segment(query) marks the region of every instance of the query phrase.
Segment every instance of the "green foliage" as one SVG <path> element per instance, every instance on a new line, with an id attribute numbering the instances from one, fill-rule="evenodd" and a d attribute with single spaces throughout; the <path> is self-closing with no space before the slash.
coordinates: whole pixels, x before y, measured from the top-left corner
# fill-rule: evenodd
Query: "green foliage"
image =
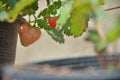
<path id="1" fill-rule="evenodd" d="M 62 32 L 54 29 L 50 29 L 52 30 L 47 30 L 47 32 L 52 38 L 53 39 L 57 42 L 62 43 L 64 43 L 64 37 L 62 33 L 60 33 Z"/>
<path id="2" fill-rule="evenodd" d="M 42 17 L 40 16 L 44 17 L 45 16 L 56 15 L 57 14 L 57 10 L 61 7 L 61 1 L 59 0 L 54 2 L 52 2 L 54 3 L 50 5 L 50 1 L 48 7 L 43 10 L 39 13 L 38 17 Z"/>
<path id="3" fill-rule="evenodd" d="M 4 2 L 0 1 L 0 7 L 2 7 L 3 3 Z"/>
<path id="4" fill-rule="evenodd" d="M 8 13 L 4 11 L 1 11 L 0 9 L 0 21 L 4 21 L 7 17 L 8 19 Z"/>
<path id="5" fill-rule="evenodd" d="M 24 14 L 29 15 L 37 13 L 35 11 L 39 10 L 38 9 L 38 0 L 37 0 L 30 5 L 26 7 L 23 11 Z"/>
<path id="6" fill-rule="evenodd" d="M 109 43 L 106 41 L 104 41 L 100 40 L 99 42 L 95 44 L 95 48 L 98 53 L 101 53 L 105 51 L 108 46 Z"/>
<path id="7" fill-rule="evenodd" d="M 74 37 L 77 37 L 81 35 L 85 30 L 88 25 L 88 19 L 87 18 L 89 17 L 87 17 L 90 13 L 91 6 L 90 5 L 89 1 L 87 0 L 88 1 L 80 0 L 74 0 L 73 9 L 71 14 L 70 21 L 71 28 L 69 29 L 71 29 L 71 33 L 72 33 Z"/>
<path id="8" fill-rule="evenodd" d="M 15 20 L 19 14 L 20 12 L 21 11 L 26 7 L 36 1 L 37 0 L 22 0 L 18 2 L 15 6 L 10 12 L 9 18 L 8 22 L 12 22 L 15 21 Z"/>
<path id="9" fill-rule="evenodd" d="M 47 7 L 50 3 L 50 0 L 46 0 L 47 4 Z"/>
<path id="10" fill-rule="evenodd" d="M 57 27 L 59 27 L 65 25 L 67 22 L 68 18 L 70 18 L 70 15 L 73 3 L 73 0 L 70 1 L 65 3 L 64 3 L 62 7 L 61 7 L 59 11 L 60 11 L 59 18 L 57 21 Z"/>
<path id="11" fill-rule="evenodd" d="M 46 30 L 50 30 L 50 27 L 45 20 L 39 19 L 37 20 L 38 26 L 38 27 L 43 28 Z"/>
<path id="12" fill-rule="evenodd" d="M 55 0 L 57 1 L 46 0 L 46 8 L 39 12 L 38 11 L 38 15 L 36 15 L 36 12 L 38 9 L 39 4 L 38 3 L 39 0 L 0 0 L 0 21 L 4 21 L 13 22 L 17 19 L 18 15 L 24 16 L 26 15 L 30 15 L 34 16 L 34 18 L 32 22 L 29 18 L 29 24 L 35 24 L 32 26 L 39 27 L 47 31 L 48 33 L 54 40 L 59 42 L 60 43 L 64 43 L 64 35 L 78 37 L 85 31 L 88 26 L 88 21 L 90 17 L 91 13 L 93 15 L 94 13 L 94 17 L 98 17 L 96 19 L 102 18 L 103 14 L 101 13 L 104 13 L 102 8 L 100 6 L 104 4 L 104 0 Z M 107 40 L 109 41 L 113 41 L 117 39 L 119 37 L 120 33 L 120 29 L 119 25 L 120 25 L 119 19 L 116 25 L 107 35 Z M 50 25 L 49 27 L 48 19 L 51 17 L 56 17 L 54 16 L 58 16 L 57 25 L 55 29 L 51 29 Z M 91 36 L 90 39 L 95 42 L 100 44 L 100 43 L 102 44 L 101 40 L 99 39 L 98 34 L 94 31 L 90 31 Z"/>
<path id="13" fill-rule="evenodd" d="M 89 41 L 93 42 L 95 45 L 95 51 L 99 53 L 103 52 L 106 48 L 108 46 L 108 42 L 106 41 L 101 40 L 99 36 L 97 31 L 94 29 L 95 30 L 91 30 L 93 29 L 89 30 L 89 34 L 87 35 L 86 40 Z"/>
<path id="14" fill-rule="evenodd" d="M 92 29 L 87 32 L 89 33 L 88 36 L 86 38 L 87 41 L 92 41 L 96 43 L 100 41 L 100 38 L 96 30 L 92 30 Z"/>
<path id="15" fill-rule="evenodd" d="M 116 21 L 115 25 L 113 26 L 109 32 L 105 35 L 107 39 L 105 40 L 101 40 L 99 34 L 98 36 L 98 32 L 95 30 L 89 30 L 89 33 L 87 37 L 86 38 L 87 41 L 92 41 L 95 45 L 95 50 L 100 53 L 105 50 L 108 46 L 110 42 L 113 42 L 117 40 L 120 36 L 120 16 Z"/>
<path id="16" fill-rule="evenodd" d="M 72 34 L 70 28 L 70 23 L 69 18 L 64 26 L 63 24 L 62 30 L 64 34 L 68 36 L 72 36 Z"/>
<path id="17" fill-rule="evenodd" d="M 112 41 L 116 41 L 120 36 L 120 17 L 119 17 L 116 22 L 115 24 L 109 32 L 108 31 L 107 38 L 110 43 Z"/>

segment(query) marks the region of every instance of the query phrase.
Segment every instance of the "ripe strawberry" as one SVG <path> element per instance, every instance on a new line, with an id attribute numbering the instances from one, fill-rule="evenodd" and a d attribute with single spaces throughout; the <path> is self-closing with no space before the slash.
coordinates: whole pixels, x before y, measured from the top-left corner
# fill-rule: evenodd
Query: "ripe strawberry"
<path id="1" fill-rule="evenodd" d="M 49 18 L 48 21 L 49 24 L 51 28 L 55 28 L 56 27 L 57 17 L 51 17 L 53 18 Z"/>
<path id="2" fill-rule="evenodd" d="M 39 28 L 35 29 L 37 28 L 31 28 L 27 23 L 23 23 L 22 25 L 21 23 L 21 26 L 19 30 L 19 35 L 21 44 L 24 46 L 28 46 L 32 44 L 40 38 L 41 34 L 41 32 Z"/>

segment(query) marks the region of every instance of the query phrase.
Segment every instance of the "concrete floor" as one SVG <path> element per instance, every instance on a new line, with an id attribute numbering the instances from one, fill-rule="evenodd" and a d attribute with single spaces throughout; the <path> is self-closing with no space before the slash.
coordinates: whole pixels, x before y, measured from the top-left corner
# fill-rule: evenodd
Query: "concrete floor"
<path id="1" fill-rule="evenodd" d="M 93 47 L 94 45 L 91 43 L 84 41 L 85 36 L 86 38 L 87 30 L 81 37 L 77 38 L 69 37 L 65 37 L 65 44 L 61 44 L 57 43 L 53 40 L 52 39 L 43 29 L 42 31 L 42 35 L 40 39 L 32 45 L 28 47 L 23 47 L 20 42 L 19 37 L 18 38 L 17 50 L 16 59 L 16 64 L 23 64 L 32 62 L 36 62 L 40 61 L 56 59 L 72 57 L 87 56 L 97 55 L 96 54 Z M 110 26 L 111 26 L 118 15 L 120 15 L 120 9 L 115 9 L 117 10 L 108 11 L 107 13 L 107 17 L 102 20 L 101 23 L 105 32 L 109 30 Z M 113 0 L 115 3 L 106 3 L 108 4 L 103 7 L 108 8 L 110 7 L 119 5 L 118 1 L 119 1 L 120 3 L 120 0 L 118 0 L 117 1 L 117 4 L 116 1 L 117 0 Z M 40 9 L 44 8 L 46 6 L 42 5 L 45 4 L 44 0 L 41 0 L 40 5 L 41 3 L 40 7 L 41 5 Z M 120 47 L 120 41 L 117 45 L 118 47 L 119 48 L 115 50 L 116 52 L 120 52 L 119 47 Z M 94 25 L 94 23 L 93 25 L 91 21 L 88 28 L 92 28 Z M 111 44 L 113 47 L 109 47 L 109 49 L 112 53 L 113 49 L 114 51 L 113 46 L 114 48 L 113 44 Z"/>

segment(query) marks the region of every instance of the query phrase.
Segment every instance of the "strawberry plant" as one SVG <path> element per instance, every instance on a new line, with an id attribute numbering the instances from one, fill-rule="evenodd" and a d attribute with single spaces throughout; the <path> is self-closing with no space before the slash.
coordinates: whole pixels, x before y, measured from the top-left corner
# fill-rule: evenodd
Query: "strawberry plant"
<path id="1" fill-rule="evenodd" d="M 99 9 L 99 7 L 105 2 L 102 0 L 85 0 L 87 1 L 81 0 L 55 0 L 57 1 L 51 0 L 46 0 L 46 4 L 44 5 L 48 6 L 41 11 L 39 11 L 39 0 L 0 0 L 0 20 L 1 22 L 5 21 L 9 23 L 13 23 L 16 19 L 20 18 L 21 21 L 23 17 L 28 15 L 29 19 L 21 22 L 25 22 L 31 26 L 31 27 L 38 28 L 46 30 L 49 35 L 57 42 L 62 43 L 64 43 L 64 35 L 70 36 L 77 37 L 81 36 L 84 31 L 85 31 L 88 26 L 88 23 L 89 17 L 92 11 L 94 11 L 96 14 L 97 9 Z M 31 19 L 31 15 L 33 18 L 35 19 Z M 36 13 L 37 10 L 37 15 Z M 26 33 L 28 32 L 23 32 Z"/>
<path id="2" fill-rule="evenodd" d="M 21 26 L 19 32 L 20 38 L 22 45 L 27 46 L 33 43 L 37 40 L 38 40 L 41 35 L 42 32 L 40 30 L 42 29 L 46 31 L 52 38 L 54 40 L 57 42 L 62 43 L 64 43 L 64 36 L 72 36 L 75 38 L 80 37 L 84 32 L 88 26 L 88 22 L 90 18 L 94 19 L 95 22 L 97 27 L 96 26 L 97 31 L 90 31 L 91 35 L 90 34 L 90 39 L 92 39 L 96 44 L 97 51 L 100 52 L 104 51 L 109 42 L 116 40 L 120 35 L 120 31 L 119 27 L 120 23 L 119 20 L 115 28 L 109 33 L 105 35 L 102 31 L 101 33 L 99 21 L 104 14 L 104 9 L 100 6 L 104 5 L 104 0 L 54 0 L 45 0 L 46 2 L 47 3 L 42 5 L 46 5 L 46 9 L 45 7 L 42 11 L 39 11 L 39 1 L 41 0 L 0 0 L 0 22 L 14 23 L 17 19 L 20 20 L 20 24 Z M 28 18 L 28 20 L 23 19 L 26 15 Z M 32 19 L 31 20 L 31 15 L 34 18 Z M 99 36 L 99 37 L 97 36 L 98 34 Z"/>

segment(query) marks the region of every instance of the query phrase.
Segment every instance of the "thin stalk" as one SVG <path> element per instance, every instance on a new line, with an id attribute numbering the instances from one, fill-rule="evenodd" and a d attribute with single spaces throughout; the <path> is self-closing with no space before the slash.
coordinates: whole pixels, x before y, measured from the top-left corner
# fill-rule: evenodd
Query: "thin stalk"
<path id="1" fill-rule="evenodd" d="M 37 20 L 37 16 L 36 18 L 35 14 L 33 14 L 34 20 L 35 18 L 33 26 L 35 26 Z"/>
<path id="2" fill-rule="evenodd" d="M 110 8 L 104 10 L 106 11 L 110 11 L 112 10 L 119 9 L 120 7 L 120 6 L 117 6 L 115 7 Z"/>
<path id="3" fill-rule="evenodd" d="M 98 54 L 98 59 L 101 65 L 101 66 L 105 68 L 105 65 L 107 67 L 107 63 L 108 63 L 108 65 L 113 63 L 112 62 L 110 55 L 106 50 L 105 48 L 106 55 L 106 59 L 102 56 L 104 55 L 101 53 Z M 106 41 L 106 37 L 101 27 L 101 26 L 100 22 L 96 19 L 95 18 L 96 28 L 96 29 L 100 38 L 102 41 Z M 107 60 L 107 62 L 106 64 L 106 60 Z"/>
<path id="4" fill-rule="evenodd" d="M 96 25 L 96 29 L 100 38 L 102 41 L 106 41 L 106 37 L 101 27 L 101 25 L 98 20 L 95 21 Z"/>

